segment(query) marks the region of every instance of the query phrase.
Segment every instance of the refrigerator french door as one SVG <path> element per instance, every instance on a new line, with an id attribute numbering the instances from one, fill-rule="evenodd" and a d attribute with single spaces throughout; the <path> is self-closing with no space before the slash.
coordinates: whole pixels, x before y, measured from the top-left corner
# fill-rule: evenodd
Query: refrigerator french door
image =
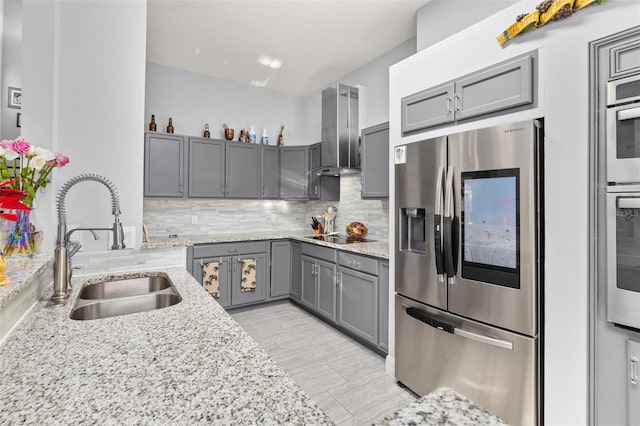
<path id="1" fill-rule="evenodd" d="M 449 386 L 475 400 L 508 421 L 517 424 L 535 424 L 537 419 L 539 372 L 539 345 L 541 257 L 542 120 L 532 120 L 451 135 L 396 147 L 396 248 L 395 252 L 396 318 L 396 377 L 416 393 L 425 394 L 440 386 Z"/>

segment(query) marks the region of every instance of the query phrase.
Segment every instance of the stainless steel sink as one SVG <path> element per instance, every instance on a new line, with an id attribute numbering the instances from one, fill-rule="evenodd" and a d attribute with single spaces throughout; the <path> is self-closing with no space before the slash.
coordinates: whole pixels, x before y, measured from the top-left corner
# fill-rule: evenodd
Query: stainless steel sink
<path id="1" fill-rule="evenodd" d="M 181 302 L 182 298 L 166 275 L 150 275 L 150 276 L 130 278 L 119 278 L 86 285 L 82 288 L 76 300 L 75 306 L 70 315 L 70 319 L 81 320 L 92 320 L 149 311 L 168 307 Z"/>
<path id="2" fill-rule="evenodd" d="M 80 320 L 92 320 L 143 312 L 164 308 L 177 304 L 182 300 L 178 294 L 162 293 L 160 294 L 148 294 L 115 299 L 101 300 L 103 301 L 89 303 L 75 308 L 70 315 L 71 319 Z"/>
<path id="3" fill-rule="evenodd" d="M 86 285 L 81 291 L 78 297 L 82 299 L 86 299 L 90 300 L 97 299 L 106 299 L 126 297 L 147 294 L 171 288 L 171 284 L 168 278 L 164 276 L 150 276 L 145 277 L 108 281 Z"/>

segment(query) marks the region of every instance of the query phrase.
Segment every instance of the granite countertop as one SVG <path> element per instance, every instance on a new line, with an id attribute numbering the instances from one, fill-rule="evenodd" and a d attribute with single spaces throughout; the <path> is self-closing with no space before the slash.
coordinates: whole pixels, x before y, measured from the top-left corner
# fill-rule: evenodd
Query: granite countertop
<path id="1" fill-rule="evenodd" d="M 482 407 L 449 388 L 442 387 L 428 394 L 418 400 L 375 423 L 376 426 L 430 425 L 465 426 L 488 425 L 506 425 L 508 424 Z"/>
<path id="2" fill-rule="evenodd" d="M 27 288 L 32 282 L 32 281 L 52 265 L 52 256 L 36 255 L 32 257 L 22 256 L 17 256 L 13 257 L 9 256 L 5 257 L 6 263 L 5 276 L 12 282 L 6 286 L 0 286 L 0 310 L 7 303 L 15 298 L 19 293 Z"/>
<path id="3" fill-rule="evenodd" d="M 166 268 L 153 271 L 167 274 L 182 297 L 183 301 L 173 306 L 152 311 L 90 321 L 78 321 L 68 318 L 76 297 L 85 282 L 103 279 L 101 274 L 73 279 L 73 292 L 67 305 L 60 307 L 47 306 L 51 288 L 0 346 L 0 365 L 2 369 L 0 423 L 57 424 L 182 424 L 205 423 L 228 424 L 329 424 L 333 423 L 259 346 L 183 268 Z M 152 272 L 133 272 L 121 276 L 141 276 Z"/>
<path id="4" fill-rule="evenodd" d="M 389 242 L 386 240 L 380 240 L 369 242 L 361 242 L 349 244 L 339 244 L 311 239 L 305 237 L 311 236 L 309 231 L 298 230 L 300 231 L 257 233 L 238 233 L 214 235 L 186 235 L 173 238 L 165 237 L 164 238 L 152 237 L 149 242 L 143 244 L 143 248 L 188 247 L 197 244 L 202 244 L 231 242 L 254 241 L 285 239 L 292 239 L 302 241 L 308 243 L 321 245 L 341 250 L 387 259 L 389 258 Z M 376 237 L 367 237 L 369 238 L 376 239 Z"/>

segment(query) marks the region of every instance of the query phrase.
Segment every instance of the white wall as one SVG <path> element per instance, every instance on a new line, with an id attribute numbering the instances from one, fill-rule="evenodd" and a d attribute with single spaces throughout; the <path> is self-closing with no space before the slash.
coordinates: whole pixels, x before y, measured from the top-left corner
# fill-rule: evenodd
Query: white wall
<path id="1" fill-rule="evenodd" d="M 1 63 L 0 68 L 1 72 L 0 97 L 0 109 L 1 113 L 0 126 L 0 139 L 14 139 L 20 135 L 20 129 L 16 125 L 17 114 L 22 110 L 8 107 L 8 87 L 15 87 L 20 88 L 22 84 L 21 72 L 22 64 L 22 0 L 6 0 L 0 6 L 3 13 L 2 19 L 0 19 L 0 27 L 2 30 L 2 38 L 0 50 Z"/>
<path id="2" fill-rule="evenodd" d="M 494 37 L 510 25 L 518 14 L 533 10 L 538 1 L 523 1 L 493 16 L 422 51 L 391 68 L 390 77 L 390 120 L 391 147 L 435 136 L 502 123 L 545 116 L 545 222 L 545 331 L 544 420 L 547 425 L 585 425 L 588 420 L 588 216 L 588 42 L 615 32 L 637 25 L 640 20 L 640 6 L 635 0 L 619 0 L 587 7 L 565 21 L 554 23 L 511 41 L 504 48 L 498 45 Z M 539 49 L 539 106 L 534 109 L 405 137 L 400 137 L 400 98 L 534 49 Z M 390 173 L 390 211 L 394 211 L 394 176 Z M 394 256 L 391 252 L 391 277 L 394 277 Z M 395 238 L 394 228 L 390 225 L 390 241 Z M 391 360 L 395 355 L 395 346 L 390 348 Z M 391 320 L 395 316 L 391 305 Z"/>
<path id="3" fill-rule="evenodd" d="M 266 127 L 271 144 L 276 144 L 281 125 L 285 125 L 284 137 L 285 145 L 308 145 L 318 140 L 311 140 L 306 122 L 304 97 L 275 91 L 264 88 L 255 88 L 249 85 L 173 68 L 153 63 L 147 63 L 146 82 L 145 122 L 147 128 L 151 115 L 155 114 L 158 132 L 165 132 L 168 118 L 172 118 L 175 133 L 193 136 L 202 136 L 205 124 L 209 124 L 212 138 L 223 138 L 223 122 L 235 130 L 234 140 L 238 140 L 241 128 L 249 129 L 253 124 L 258 138 Z"/>
<path id="4" fill-rule="evenodd" d="M 143 207 L 143 151 L 146 25 L 146 1 L 118 2 L 74 2 L 58 0 L 54 1 L 29 1 L 24 4 L 24 26 L 23 77 L 24 111 L 23 135 L 37 145 L 48 146 L 69 156 L 71 161 L 67 167 L 54 171 L 53 184 L 37 200 L 38 224 L 45 229 L 45 253 L 55 240 L 55 216 L 54 195 L 65 180 L 81 173 L 96 173 L 111 179 L 119 190 L 123 224 L 136 227 L 140 237 Z M 66 201 L 68 222 L 89 226 L 108 227 L 112 225 L 111 206 L 108 190 L 99 183 L 82 183 L 70 191 Z M 101 240 L 94 244 L 84 237 L 86 249 L 104 249 L 107 245 L 107 235 L 101 232 Z"/>
<path id="5" fill-rule="evenodd" d="M 432 0 L 418 10 L 416 14 L 416 31 L 417 39 L 416 46 L 418 52 L 442 40 L 511 5 L 518 2 L 515 0 L 484 0 L 480 1 L 466 0 Z"/>

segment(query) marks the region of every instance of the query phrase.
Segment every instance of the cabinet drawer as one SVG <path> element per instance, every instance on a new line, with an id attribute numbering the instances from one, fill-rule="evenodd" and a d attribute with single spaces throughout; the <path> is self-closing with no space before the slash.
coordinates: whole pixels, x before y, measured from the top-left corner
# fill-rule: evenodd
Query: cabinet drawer
<path id="1" fill-rule="evenodd" d="M 340 251 L 338 255 L 338 260 L 340 265 L 349 268 L 362 272 L 378 276 L 378 261 L 375 259 L 351 253 L 347 252 Z"/>
<path id="2" fill-rule="evenodd" d="M 222 256 L 257 253 L 265 253 L 267 250 L 267 241 L 259 241 L 257 242 L 250 242 L 228 243 L 212 244 L 194 245 L 193 250 L 193 255 L 194 259 L 203 257 Z"/>
<path id="3" fill-rule="evenodd" d="M 336 249 L 310 244 L 302 244 L 302 254 L 310 256 L 316 258 L 325 260 L 331 262 L 336 263 Z"/>

